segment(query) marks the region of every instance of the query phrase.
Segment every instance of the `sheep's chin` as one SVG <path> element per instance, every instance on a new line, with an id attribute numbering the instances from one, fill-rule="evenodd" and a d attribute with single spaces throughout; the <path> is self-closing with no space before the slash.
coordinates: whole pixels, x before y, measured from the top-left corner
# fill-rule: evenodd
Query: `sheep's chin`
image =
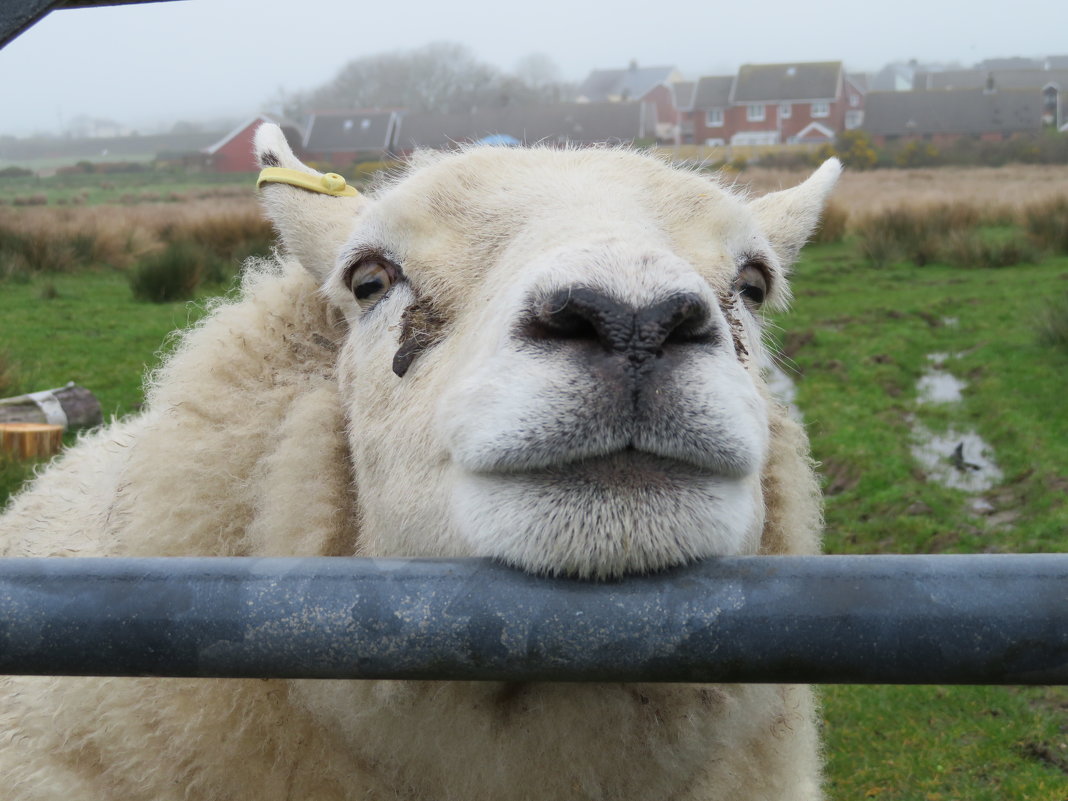
<path id="1" fill-rule="evenodd" d="M 712 556 L 755 552 L 763 519 L 758 477 L 739 478 L 716 475 L 690 464 L 645 453 L 628 450 L 536 471 L 475 473 L 460 470 L 453 487 L 453 516 L 461 535 L 467 540 L 475 555 L 492 557 L 532 573 L 608 579 L 631 573 L 646 573 Z"/>

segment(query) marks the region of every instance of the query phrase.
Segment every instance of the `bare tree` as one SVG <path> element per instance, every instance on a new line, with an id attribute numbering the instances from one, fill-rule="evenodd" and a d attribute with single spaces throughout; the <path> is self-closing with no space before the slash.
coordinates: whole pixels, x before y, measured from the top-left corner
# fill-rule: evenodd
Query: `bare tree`
<path id="1" fill-rule="evenodd" d="M 522 74 L 510 75 L 489 64 L 480 61 L 468 47 L 458 43 L 438 42 L 407 51 L 397 51 L 362 57 L 349 62 L 331 81 L 317 89 L 291 97 L 285 104 L 285 112 L 293 117 L 318 109 L 400 108 L 414 111 L 465 112 L 473 108 L 543 102 L 559 99 L 561 92 L 553 89 L 557 68 L 547 56 L 537 54 L 527 57 Z"/>

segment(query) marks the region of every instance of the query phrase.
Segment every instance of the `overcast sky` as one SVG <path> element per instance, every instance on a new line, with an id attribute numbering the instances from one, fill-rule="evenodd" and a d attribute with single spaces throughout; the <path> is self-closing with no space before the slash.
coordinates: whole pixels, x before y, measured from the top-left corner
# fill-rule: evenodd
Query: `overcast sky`
<path id="1" fill-rule="evenodd" d="M 687 78 L 732 72 L 743 62 L 842 60 L 851 71 L 871 71 L 894 59 L 951 60 L 969 65 L 984 58 L 1015 55 L 1034 56 L 1068 53 L 1068 3 L 1063 0 L 905 0 L 843 3 L 826 0 L 705 0 L 586 2 L 579 0 L 407 0 L 400 2 L 333 0 L 181 0 L 175 2 L 54 12 L 0 52 L 0 134 L 27 135 L 35 131 L 57 131 L 77 115 L 93 115 L 133 126 L 218 117 L 241 119 L 261 110 L 280 89 L 290 93 L 324 84 L 352 57 L 443 41 L 463 42 L 483 60 L 509 70 L 523 56 L 537 51 L 551 56 L 566 79 L 579 80 L 592 68 L 624 67 L 631 58 L 646 66 L 676 64 Z"/>

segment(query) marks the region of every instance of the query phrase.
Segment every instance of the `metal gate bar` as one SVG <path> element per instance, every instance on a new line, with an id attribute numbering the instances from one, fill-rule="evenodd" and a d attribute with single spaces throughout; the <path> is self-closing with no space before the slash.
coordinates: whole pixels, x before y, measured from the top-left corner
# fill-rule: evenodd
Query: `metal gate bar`
<path id="1" fill-rule="evenodd" d="M 651 576 L 601 583 L 533 577 L 486 560 L 412 560 L 336 558 L 0 559 L 0 673 L 74 675 L 567 681 L 1068 684 L 1068 554 L 1050 555 L 743 557 L 721 558 Z"/>

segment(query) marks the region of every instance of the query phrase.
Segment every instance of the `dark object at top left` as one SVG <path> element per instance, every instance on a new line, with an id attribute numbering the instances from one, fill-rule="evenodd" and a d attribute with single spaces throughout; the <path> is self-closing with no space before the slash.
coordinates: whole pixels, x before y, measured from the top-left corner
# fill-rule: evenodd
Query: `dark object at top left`
<path id="1" fill-rule="evenodd" d="M 79 8 L 165 1 L 167 0 L 0 0 L 0 48 L 2 48 L 15 38 L 53 10 L 67 8 Z"/>

